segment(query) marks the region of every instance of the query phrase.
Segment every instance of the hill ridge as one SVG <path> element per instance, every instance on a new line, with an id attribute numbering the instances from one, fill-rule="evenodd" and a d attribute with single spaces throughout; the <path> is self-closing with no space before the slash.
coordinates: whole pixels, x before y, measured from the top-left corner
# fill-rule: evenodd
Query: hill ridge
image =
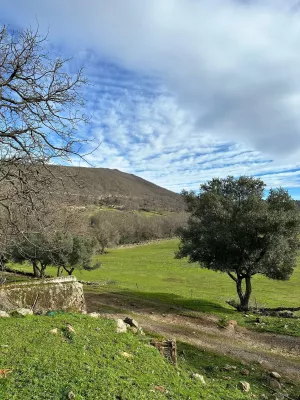
<path id="1" fill-rule="evenodd" d="M 59 179 L 52 182 L 48 188 L 49 192 L 63 201 L 69 204 L 88 205 L 99 205 L 125 209 L 152 211 L 174 211 L 178 212 L 184 210 L 184 203 L 181 195 L 173 192 L 156 184 L 136 175 L 116 169 L 84 167 L 80 166 L 68 166 L 52 165 L 48 167 L 50 172 Z"/>

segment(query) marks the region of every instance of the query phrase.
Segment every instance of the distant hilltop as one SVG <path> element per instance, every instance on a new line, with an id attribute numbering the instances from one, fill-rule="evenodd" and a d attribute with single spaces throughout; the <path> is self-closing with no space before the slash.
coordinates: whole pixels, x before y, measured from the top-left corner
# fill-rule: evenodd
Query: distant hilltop
<path id="1" fill-rule="evenodd" d="M 71 205 L 85 206 L 92 205 L 111 207 L 119 209 L 154 211 L 168 211 L 179 212 L 185 209 L 183 198 L 178 194 L 154 184 L 135 175 L 126 173 L 115 169 L 60 166 L 52 165 L 48 167 L 51 173 L 59 179 L 55 179 L 48 189 L 50 195 L 60 199 L 65 203 Z"/>

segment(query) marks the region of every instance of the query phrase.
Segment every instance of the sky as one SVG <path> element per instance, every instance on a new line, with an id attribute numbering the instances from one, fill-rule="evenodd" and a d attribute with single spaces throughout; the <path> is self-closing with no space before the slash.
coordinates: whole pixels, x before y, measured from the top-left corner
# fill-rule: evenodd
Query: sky
<path id="1" fill-rule="evenodd" d="M 95 167 L 113 168 L 137 175 L 176 192 L 199 188 L 200 184 L 214 177 L 253 175 L 259 177 L 270 187 L 285 187 L 295 199 L 300 199 L 300 1 L 290 0 L 84 0 L 0 0 L 1 15 L 0 22 L 16 29 L 39 26 L 40 33 L 49 31 L 48 38 L 52 52 L 72 59 L 67 66 L 71 72 L 82 66 L 90 84 L 86 90 L 86 112 L 91 118 L 90 124 L 82 129 L 80 135 L 85 138 L 92 138 L 97 149 L 86 158 Z"/>

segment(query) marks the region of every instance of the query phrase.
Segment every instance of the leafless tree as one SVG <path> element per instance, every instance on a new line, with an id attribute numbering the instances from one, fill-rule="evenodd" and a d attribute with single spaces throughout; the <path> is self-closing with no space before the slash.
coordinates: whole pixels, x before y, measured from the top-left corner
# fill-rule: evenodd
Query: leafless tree
<path id="1" fill-rule="evenodd" d="M 81 70 L 74 74 L 66 73 L 66 65 L 69 60 L 59 58 L 53 59 L 47 51 L 47 37 L 41 37 L 38 30 L 28 29 L 17 32 L 12 32 L 4 25 L 0 30 L 0 207 L 6 210 L 11 224 L 16 226 L 17 222 L 15 217 L 16 213 L 24 216 L 36 212 L 38 208 L 42 209 L 43 203 L 48 200 L 43 195 L 45 187 L 51 180 L 56 178 L 47 166 L 57 160 L 68 160 L 73 156 L 81 156 L 83 141 L 77 139 L 77 129 L 83 123 L 87 122 L 87 117 L 82 113 L 84 102 L 81 91 L 86 82 Z"/>

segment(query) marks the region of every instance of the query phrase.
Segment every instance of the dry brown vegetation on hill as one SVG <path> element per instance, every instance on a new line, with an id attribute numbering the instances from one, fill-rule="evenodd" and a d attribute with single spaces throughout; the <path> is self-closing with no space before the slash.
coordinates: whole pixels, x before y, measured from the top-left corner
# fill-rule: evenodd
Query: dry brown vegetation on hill
<path id="1" fill-rule="evenodd" d="M 133 210 L 158 211 L 183 211 L 185 207 L 182 197 L 178 194 L 156 185 L 135 175 L 126 173 L 115 169 L 101 168 L 92 168 L 61 166 L 51 166 L 50 170 L 52 174 L 59 178 L 54 180 L 52 185 L 47 189 L 52 196 L 59 198 L 68 205 L 80 205 L 85 206 L 92 205 L 113 207 L 121 209 Z"/>

